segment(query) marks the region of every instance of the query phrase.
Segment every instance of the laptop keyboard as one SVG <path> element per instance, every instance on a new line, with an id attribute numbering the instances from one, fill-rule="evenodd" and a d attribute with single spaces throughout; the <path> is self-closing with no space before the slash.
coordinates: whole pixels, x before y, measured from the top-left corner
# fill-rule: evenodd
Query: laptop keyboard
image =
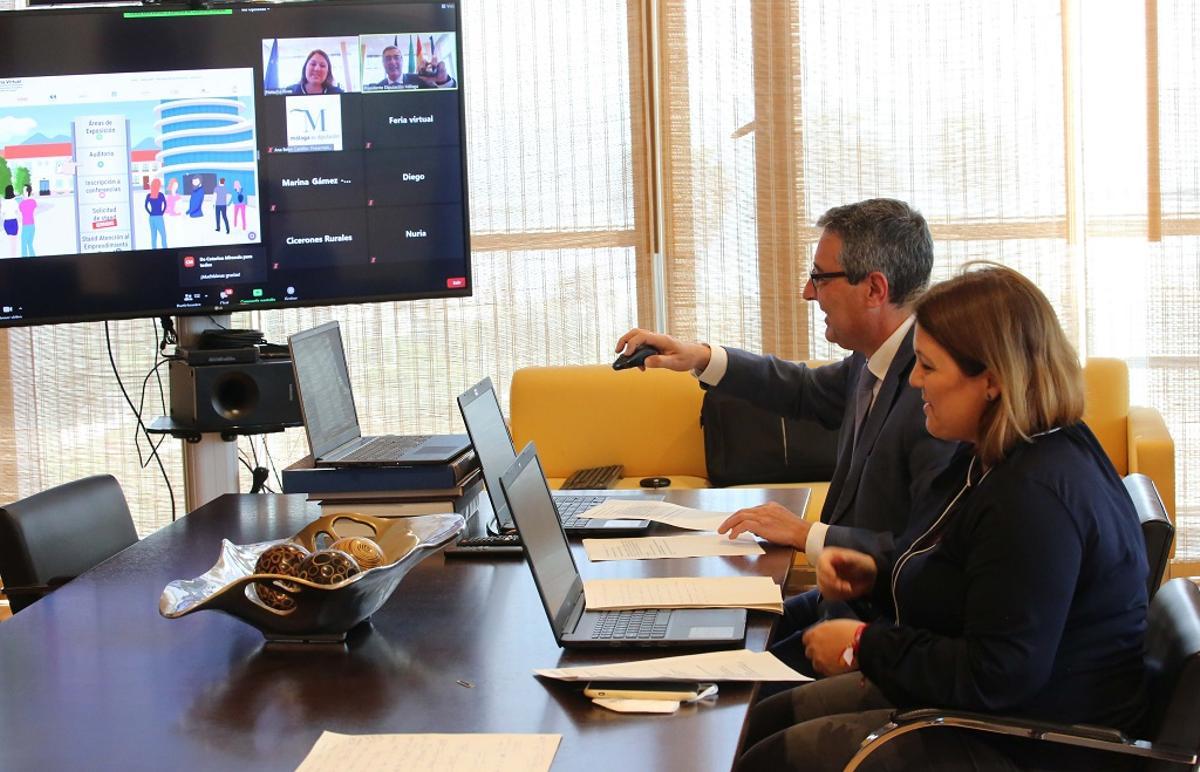
<path id="1" fill-rule="evenodd" d="M 564 528 L 581 527 L 587 526 L 591 519 L 579 516 L 584 512 L 600 504 L 609 498 L 605 496 L 557 496 L 554 500 Z"/>
<path id="2" fill-rule="evenodd" d="M 648 640 L 661 639 L 666 636 L 671 611 L 662 609 L 640 609 L 602 612 L 592 635 L 593 640 Z"/>
<path id="3" fill-rule="evenodd" d="M 426 442 L 430 436 L 417 435 L 415 436 L 384 436 L 378 437 L 342 458 L 341 461 L 350 461 L 363 462 L 397 460 L 405 454 Z"/>

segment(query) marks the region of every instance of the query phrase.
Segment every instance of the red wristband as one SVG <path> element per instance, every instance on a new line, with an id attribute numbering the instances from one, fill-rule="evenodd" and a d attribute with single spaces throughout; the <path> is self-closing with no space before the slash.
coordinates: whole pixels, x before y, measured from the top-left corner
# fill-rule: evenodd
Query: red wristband
<path id="1" fill-rule="evenodd" d="M 857 627 L 854 633 L 852 643 L 852 650 L 856 660 L 858 657 L 863 633 L 868 624 L 864 623 Z"/>

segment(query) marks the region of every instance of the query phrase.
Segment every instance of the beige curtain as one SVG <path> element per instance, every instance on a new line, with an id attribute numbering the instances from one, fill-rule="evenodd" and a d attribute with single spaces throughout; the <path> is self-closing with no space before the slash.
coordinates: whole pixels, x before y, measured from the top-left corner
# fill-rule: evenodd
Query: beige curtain
<path id="1" fill-rule="evenodd" d="M 844 356 L 824 340 L 816 309 L 800 300 L 800 276 L 811 260 L 817 232 L 810 226 L 829 207 L 873 196 L 902 197 L 928 217 L 936 240 L 935 280 L 945 278 L 969 260 L 987 259 L 1011 265 L 1039 282 L 1083 356 L 1120 356 L 1131 365 L 1133 402 L 1162 410 L 1177 444 L 1178 557 L 1200 559 L 1200 389 L 1200 312 L 1195 301 L 1200 280 L 1200 56 L 1200 10 L 1190 0 L 1007 1 L 885 0 L 866 4 L 831 0 L 662 0 L 664 175 L 669 327 L 677 334 L 800 358 Z"/>

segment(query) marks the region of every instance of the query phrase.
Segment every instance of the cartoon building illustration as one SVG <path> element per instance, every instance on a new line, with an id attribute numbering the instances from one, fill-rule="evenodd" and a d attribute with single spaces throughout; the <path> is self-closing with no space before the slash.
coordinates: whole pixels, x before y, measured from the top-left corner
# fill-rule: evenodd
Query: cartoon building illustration
<path id="1" fill-rule="evenodd" d="M 38 141 L 46 138 L 39 135 L 20 144 L 4 146 L 2 155 L 12 170 L 21 166 L 29 169 L 31 182 L 37 195 L 68 194 L 72 192 L 74 183 L 73 154 L 73 147 L 70 141 Z"/>
<path id="2" fill-rule="evenodd" d="M 154 109 L 159 118 L 154 124 L 159 136 L 158 158 L 164 183 L 177 178 L 180 191 L 190 192 L 193 180 L 198 177 L 206 192 L 214 190 L 219 178 L 241 179 L 248 195 L 255 194 L 256 169 L 253 124 L 244 114 L 244 105 L 235 99 L 218 97 L 209 99 L 193 98 L 161 101 Z"/>

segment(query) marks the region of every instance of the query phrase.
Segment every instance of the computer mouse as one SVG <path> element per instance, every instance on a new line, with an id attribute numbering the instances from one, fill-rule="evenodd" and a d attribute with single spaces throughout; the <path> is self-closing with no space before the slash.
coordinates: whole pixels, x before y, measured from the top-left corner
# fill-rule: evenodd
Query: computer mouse
<path id="1" fill-rule="evenodd" d="M 670 479 L 666 477 L 659 477 L 657 476 L 644 478 L 639 481 L 639 486 L 647 488 L 660 488 L 669 487 L 671 483 Z"/>
<path id="2" fill-rule="evenodd" d="M 660 353 L 658 349 L 648 344 L 643 344 L 635 349 L 631 354 L 618 356 L 612 366 L 614 370 L 622 370 L 642 366 L 646 358 Z"/>

